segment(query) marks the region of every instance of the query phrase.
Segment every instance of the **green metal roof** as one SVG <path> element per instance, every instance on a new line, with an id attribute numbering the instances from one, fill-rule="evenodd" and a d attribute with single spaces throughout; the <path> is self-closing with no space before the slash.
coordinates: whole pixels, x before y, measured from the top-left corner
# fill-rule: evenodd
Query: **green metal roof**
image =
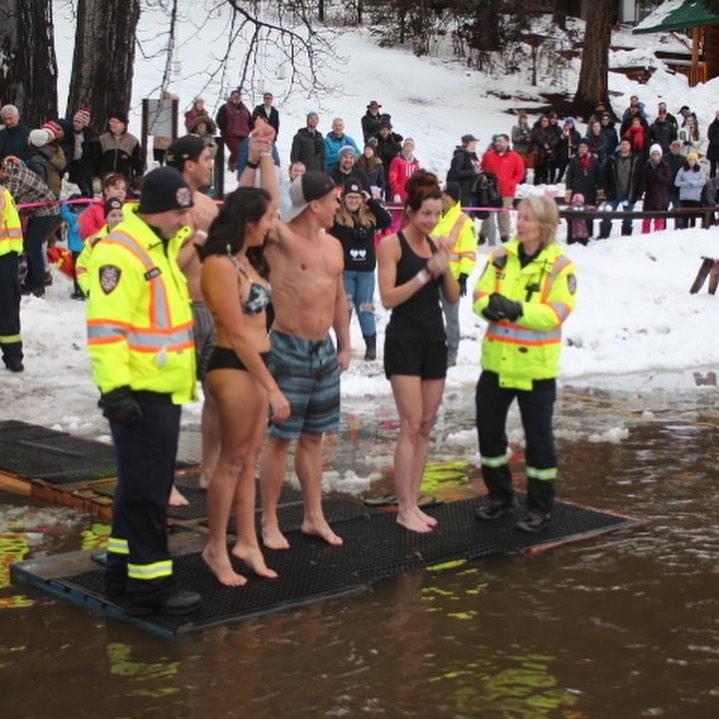
<path id="1" fill-rule="evenodd" d="M 643 34 L 681 30 L 695 27 L 719 24 L 719 15 L 709 12 L 699 0 L 686 0 L 682 3 L 675 0 L 669 0 L 652 13 L 633 29 L 633 34 Z"/>

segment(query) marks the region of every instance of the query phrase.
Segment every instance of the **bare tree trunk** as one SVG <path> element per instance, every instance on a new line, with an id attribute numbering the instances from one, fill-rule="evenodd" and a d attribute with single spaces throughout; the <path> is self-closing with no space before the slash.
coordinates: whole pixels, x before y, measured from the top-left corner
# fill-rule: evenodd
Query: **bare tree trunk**
<path id="1" fill-rule="evenodd" d="M 555 0 L 553 14 L 553 22 L 561 28 L 566 30 L 566 22 L 569 11 L 570 4 L 569 0 Z"/>
<path id="2" fill-rule="evenodd" d="M 615 2 L 611 0 L 593 0 L 589 8 L 585 31 L 585 39 L 577 92 L 574 98 L 574 107 L 576 112 L 585 118 L 589 116 L 599 102 L 605 103 L 606 107 L 610 108 L 608 93 L 608 55 L 611 36 L 611 27 Z"/>
<path id="3" fill-rule="evenodd" d="M 99 132 L 104 131 L 108 113 L 118 111 L 127 112 L 130 108 L 135 51 L 136 29 L 140 13 L 140 0 L 78 0 L 77 11 L 77 24 L 71 81 L 68 97 L 67 115 L 72 116 L 79 108 L 88 107 L 92 112 L 92 126 Z"/>
<path id="4" fill-rule="evenodd" d="M 54 33 L 51 0 L 0 0 L 0 91 L 2 103 L 11 103 L 18 107 L 26 124 L 37 127 L 46 121 L 57 117 L 57 65 L 54 47 Z"/>

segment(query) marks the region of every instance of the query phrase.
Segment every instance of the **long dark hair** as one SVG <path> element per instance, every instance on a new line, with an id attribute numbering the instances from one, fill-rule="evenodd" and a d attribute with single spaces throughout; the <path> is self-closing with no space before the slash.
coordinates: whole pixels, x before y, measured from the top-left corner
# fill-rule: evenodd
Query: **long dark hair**
<path id="1" fill-rule="evenodd" d="M 262 188 L 248 187 L 240 187 L 227 196 L 218 214 L 209 227 L 207 240 L 203 246 L 198 246 L 198 253 L 203 260 L 209 256 L 230 254 L 234 255 L 243 248 L 247 223 L 257 223 L 267 211 L 271 199 L 269 193 Z M 268 277 L 269 267 L 263 255 L 263 247 L 252 247 L 247 250 L 247 259 L 262 277 Z"/>

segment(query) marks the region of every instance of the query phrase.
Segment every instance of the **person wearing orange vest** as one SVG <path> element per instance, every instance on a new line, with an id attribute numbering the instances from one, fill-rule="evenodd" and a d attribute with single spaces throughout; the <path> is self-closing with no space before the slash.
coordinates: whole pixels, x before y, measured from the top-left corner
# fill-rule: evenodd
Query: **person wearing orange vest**
<path id="1" fill-rule="evenodd" d="M 173 564 L 168 547 L 166 509 L 173 481 L 180 426 L 181 404 L 195 398 L 195 359 L 192 316 L 186 280 L 175 259 L 188 231 L 193 200 L 191 191 L 178 169 L 163 166 L 148 173 L 143 180 L 139 206 L 125 209 L 124 220 L 94 248 L 88 268 L 89 294 L 87 313 L 88 345 L 93 367 L 93 378 L 101 393 L 102 412 L 109 420 L 117 457 L 118 477 L 105 573 L 105 592 L 132 613 L 188 614 L 200 608 L 200 594 L 178 588 L 173 577 Z"/>
<path id="2" fill-rule="evenodd" d="M 0 346 L 4 363 L 8 370 L 18 373 L 24 371 L 20 318 L 20 308 L 21 292 L 18 271 L 18 257 L 23 248 L 23 241 L 21 223 L 12 195 L 6 188 L 0 187 Z"/>
<path id="3" fill-rule="evenodd" d="M 442 193 L 442 217 L 432 233 L 434 237 L 449 237 L 453 246 L 449 258 L 449 268 L 460 287 L 460 298 L 467 295 L 467 281 L 476 264 L 477 239 L 473 220 L 463 212 L 460 204 L 461 188 L 457 181 L 449 181 Z M 450 304 L 441 293 L 442 306 L 445 320 L 445 330 L 447 338 L 447 367 L 456 366 L 460 337 L 459 308 L 460 301 Z"/>
<path id="4" fill-rule="evenodd" d="M 517 522 L 516 529 L 527 532 L 539 532 L 550 520 L 554 500 L 557 468 L 552 422 L 562 337 L 561 326 L 575 307 L 576 277 L 573 264 L 554 241 L 559 218 L 555 200 L 544 196 L 530 196 L 518 206 L 517 239 L 493 251 L 474 291 L 474 312 L 489 321 L 482 348 L 482 370 L 476 389 L 477 424 L 483 478 L 488 490 L 488 503 L 475 510 L 478 520 L 492 520 L 513 513 L 517 507 L 509 465 L 508 443 L 505 426 L 510 405 L 517 398 L 526 440 L 527 514 Z"/>

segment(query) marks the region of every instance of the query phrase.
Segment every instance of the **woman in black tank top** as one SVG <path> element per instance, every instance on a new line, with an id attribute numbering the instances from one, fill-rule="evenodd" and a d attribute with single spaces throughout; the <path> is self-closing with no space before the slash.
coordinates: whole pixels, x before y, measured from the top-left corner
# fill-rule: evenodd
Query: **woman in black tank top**
<path id="1" fill-rule="evenodd" d="M 394 477 L 399 509 L 396 521 L 410 531 L 431 532 L 437 521 L 425 513 L 417 505 L 429 447 L 429 437 L 443 393 L 447 364 L 447 350 L 440 301 L 440 288 L 449 302 L 458 302 L 460 287 L 447 266 L 452 242 L 446 238 L 432 239 L 429 235 L 439 221 L 442 207 L 440 189 L 435 175 L 419 170 L 407 182 L 408 197 L 405 203 L 406 225 L 403 230 L 382 240 L 377 250 L 379 290 L 383 305 L 393 311 L 385 334 L 384 357 L 385 373 L 391 384 L 399 415 L 400 427 L 395 454 Z"/>

